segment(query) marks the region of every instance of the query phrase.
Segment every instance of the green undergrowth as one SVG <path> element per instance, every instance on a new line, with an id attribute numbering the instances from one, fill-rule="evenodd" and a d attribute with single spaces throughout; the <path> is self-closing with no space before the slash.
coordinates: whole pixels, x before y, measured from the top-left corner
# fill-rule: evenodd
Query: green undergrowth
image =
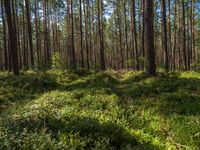
<path id="1" fill-rule="evenodd" d="M 88 150 L 92 149 L 101 150 L 117 149 L 132 150 L 174 150 L 178 149 L 183 150 L 200 150 L 200 73 L 192 71 L 188 72 L 172 72 L 167 75 L 159 73 L 158 77 L 148 77 L 142 72 L 122 72 L 108 71 L 101 73 L 96 73 L 83 70 L 71 71 L 52 70 L 45 72 L 37 72 L 31 71 L 23 72 L 20 77 L 15 77 L 8 73 L 0 73 L 0 149 L 4 150 L 8 150 L 12 149 L 17 150 L 51 150 L 78 149 Z"/>

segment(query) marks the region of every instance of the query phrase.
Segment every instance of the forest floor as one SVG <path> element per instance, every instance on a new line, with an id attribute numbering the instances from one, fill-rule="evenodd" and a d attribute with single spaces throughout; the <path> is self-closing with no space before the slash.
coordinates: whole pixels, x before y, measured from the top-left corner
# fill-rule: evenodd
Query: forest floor
<path id="1" fill-rule="evenodd" d="M 200 73 L 192 71 L 186 72 L 175 72 L 165 75 L 160 73 L 157 77 L 148 77 L 142 72 L 121 72 L 109 71 L 102 73 L 92 73 L 82 70 L 71 72 L 56 70 L 51 70 L 46 72 L 35 72 L 31 71 L 23 72 L 20 77 L 16 77 L 8 73 L 0 73 L 0 149 L 5 150 L 46 150 L 83 149 L 88 150 L 92 149 L 101 150 L 117 149 L 132 150 L 154 150 L 159 149 L 164 150 L 189 149 L 200 150 Z"/>

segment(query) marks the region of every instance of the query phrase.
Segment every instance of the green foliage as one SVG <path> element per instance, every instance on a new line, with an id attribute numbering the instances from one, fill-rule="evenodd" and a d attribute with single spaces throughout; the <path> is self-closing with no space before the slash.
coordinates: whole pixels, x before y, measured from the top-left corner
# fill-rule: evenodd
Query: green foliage
<path id="1" fill-rule="evenodd" d="M 87 69 L 77 69 L 71 72 L 73 72 L 73 73 L 79 76 L 83 76 L 81 77 L 91 75 L 91 72 Z"/>
<path id="2" fill-rule="evenodd" d="M 139 62 L 141 67 L 143 65 L 144 66 L 147 62 L 146 58 L 144 57 L 139 57 Z"/>
<path id="3" fill-rule="evenodd" d="M 62 67 L 62 63 L 60 53 L 56 52 L 52 54 L 52 69 L 61 69 Z"/>
<path id="4" fill-rule="evenodd" d="M 41 55 L 39 59 L 38 61 L 37 59 L 37 66 L 38 70 L 44 70 L 45 67 L 46 69 L 45 63 L 45 59 L 46 59 L 44 55 Z"/>
<path id="5" fill-rule="evenodd" d="M 125 65 L 127 66 L 131 66 L 132 68 L 133 64 L 133 60 L 132 59 L 128 59 L 127 61 L 126 59 Z"/>
<path id="6" fill-rule="evenodd" d="M 195 67 L 200 68 L 200 60 L 199 58 L 194 66 Z"/>
<path id="7" fill-rule="evenodd" d="M 63 55 L 63 53 L 55 52 L 52 54 L 52 59 L 51 57 L 52 63 L 52 67 L 51 65 L 52 69 L 56 70 L 61 69 L 65 69 L 69 67 L 68 64 L 68 59 L 65 59 L 69 57 L 64 53 Z"/>
<path id="8" fill-rule="evenodd" d="M 44 72 L 35 72 L 31 71 L 23 72 L 21 77 L 15 77 L 8 73 L 0 73 L 0 149 L 12 149 L 33 150 L 37 149 L 44 150 L 48 149 L 52 150 L 75 149 L 89 149 L 104 150 L 123 149 L 127 150 L 132 149 L 150 150 L 161 149 L 198 149 L 200 146 L 200 127 L 199 123 L 200 119 L 200 73 L 192 71 L 188 72 L 172 72 L 167 75 L 161 74 L 157 77 L 151 78 L 147 77 L 143 72 L 124 72 L 118 73 L 112 70 L 102 73 L 93 73 L 82 69 L 72 72 L 55 69 Z"/>

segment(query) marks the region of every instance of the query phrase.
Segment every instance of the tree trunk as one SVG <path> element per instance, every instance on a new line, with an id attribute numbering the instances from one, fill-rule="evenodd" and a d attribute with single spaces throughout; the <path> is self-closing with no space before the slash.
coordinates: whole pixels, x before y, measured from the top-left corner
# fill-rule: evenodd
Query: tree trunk
<path id="1" fill-rule="evenodd" d="M 162 33 L 162 37 L 163 41 L 162 44 L 162 48 L 165 53 L 165 71 L 168 72 L 169 70 L 169 62 L 168 58 L 169 58 L 168 48 L 167 44 L 168 44 L 167 40 L 168 42 L 167 38 L 168 40 L 167 35 L 167 31 L 166 16 L 166 0 L 162 0 L 161 2 L 162 18 L 162 31 L 163 29 Z"/>
<path id="2" fill-rule="evenodd" d="M 79 13 L 80 21 L 80 44 L 81 58 L 81 67 L 84 68 L 84 60 L 83 45 L 83 33 L 82 24 L 83 26 L 82 21 L 82 0 L 79 0 L 79 11 L 80 15 Z"/>
<path id="3" fill-rule="evenodd" d="M 33 49 L 32 34 L 32 29 L 31 20 L 30 7 L 29 0 L 25 0 L 26 14 L 27 22 L 28 26 L 28 30 L 29 42 L 30 56 L 31 67 L 34 67 L 34 56 Z"/>
<path id="4" fill-rule="evenodd" d="M 6 70 L 6 72 L 9 68 L 8 67 L 8 62 L 9 64 L 8 59 L 8 55 L 7 40 L 7 30 L 5 16 L 4 11 L 3 0 L 1 0 L 1 11 L 2 15 L 3 29 L 3 38 L 4 44 L 3 42 L 4 46 L 4 70 Z"/>
<path id="5" fill-rule="evenodd" d="M 136 22 L 136 14 L 135 9 L 136 11 L 135 4 L 135 0 L 132 0 L 133 9 L 132 14 L 133 12 L 133 27 L 134 33 L 133 31 L 134 35 L 134 41 L 136 56 L 136 69 L 139 70 L 140 69 L 139 64 L 139 56 L 137 38 Z"/>
<path id="6" fill-rule="evenodd" d="M 85 19 L 85 40 L 86 54 L 87 68 L 88 70 L 90 68 L 89 59 L 89 51 L 88 36 L 88 6 L 86 6 L 85 5 L 87 5 L 87 3 L 88 2 L 84 1 L 84 11 Z"/>
<path id="7" fill-rule="evenodd" d="M 145 40 L 146 46 L 145 46 L 147 54 L 147 74 L 151 76 L 156 76 L 156 70 L 155 59 L 154 42 L 154 14 L 153 9 L 154 11 L 153 2 L 154 4 L 153 0 L 145 0 Z"/>
<path id="8" fill-rule="evenodd" d="M 184 38 L 182 40 L 183 44 L 182 42 L 183 46 L 183 55 L 184 67 L 186 71 L 188 69 L 187 65 L 187 61 L 186 46 L 186 30 L 185 15 L 185 2 L 186 1 L 182 0 L 182 22 L 183 34 L 182 38 Z"/>
<path id="9" fill-rule="evenodd" d="M 173 55 L 173 61 L 172 59 L 173 65 L 173 70 L 177 69 L 176 68 L 176 55 L 177 41 L 177 0 L 175 0 L 175 2 L 174 6 L 175 4 L 174 9 L 174 40 Z"/>
<path id="10" fill-rule="evenodd" d="M 72 58 L 71 65 L 71 69 L 76 69 L 76 62 L 75 49 L 74 34 L 74 20 L 73 16 L 74 18 L 73 14 L 74 16 L 73 11 L 73 0 L 70 1 L 71 7 L 70 6 L 71 10 L 71 42 L 72 48 L 71 46 L 72 50 Z"/>
<path id="11" fill-rule="evenodd" d="M 37 58 L 37 64 L 39 68 L 40 63 L 39 65 L 40 61 L 40 51 L 39 48 L 40 50 L 39 42 L 40 44 L 39 39 L 39 31 L 38 27 L 39 29 L 38 22 L 38 15 L 37 17 L 38 13 L 37 10 L 38 12 L 38 0 L 35 0 L 35 11 L 34 9 L 35 15 L 35 25 L 36 39 L 36 44 Z"/>
<path id="12" fill-rule="evenodd" d="M 12 65 L 14 74 L 16 75 L 20 75 L 19 69 L 18 58 L 17 44 L 16 31 L 14 25 L 11 8 L 11 1 L 9 0 L 8 0 L 4 1 L 6 15 L 8 27 L 9 38 L 11 50 Z"/>
<path id="13" fill-rule="evenodd" d="M 99 0 L 97 1 L 98 5 L 98 23 L 99 39 L 99 43 L 100 49 L 99 47 L 100 51 L 100 70 L 103 71 L 106 69 L 105 66 L 104 46 L 103 27 L 103 17 L 102 19 L 103 15 L 103 8 L 102 10 L 103 6 L 103 1 L 101 0 Z"/>

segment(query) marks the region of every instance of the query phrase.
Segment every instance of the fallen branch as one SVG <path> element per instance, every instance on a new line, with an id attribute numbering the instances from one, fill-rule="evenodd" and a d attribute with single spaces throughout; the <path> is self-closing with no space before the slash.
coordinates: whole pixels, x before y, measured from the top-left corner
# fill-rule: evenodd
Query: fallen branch
<path id="1" fill-rule="evenodd" d="M 168 138 L 171 142 L 171 143 L 177 147 L 181 148 L 179 147 L 183 148 L 190 149 L 188 146 L 180 144 L 181 143 L 177 143 L 176 140 L 175 142 L 169 132 L 165 129 L 163 128 L 161 128 L 162 130 L 165 134 L 166 138 Z"/>
<path id="2" fill-rule="evenodd" d="M 189 149 L 189 147 L 185 145 L 180 145 L 182 144 L 178 143 L 171 138 L 173 137 L 168 136 L 170 137 L 168 137 L 171 142 L 175 145 L 179 147 L 180 147 L 184 148 Z"/>

